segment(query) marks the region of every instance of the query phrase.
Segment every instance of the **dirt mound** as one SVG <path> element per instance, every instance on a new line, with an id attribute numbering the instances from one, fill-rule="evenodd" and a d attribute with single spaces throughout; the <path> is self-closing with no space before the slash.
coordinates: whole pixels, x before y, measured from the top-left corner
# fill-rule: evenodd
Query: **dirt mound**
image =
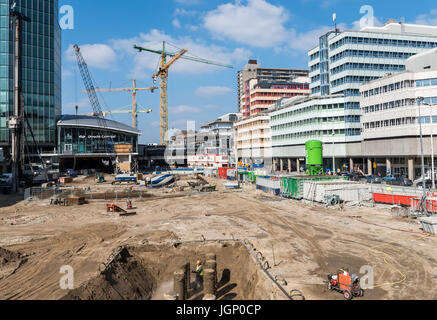
<path id="1" fill-rule="evenodd" d="M 0 247 L 0 280 L 1 280 L 14 273 L 26 260 L 21 254 L 17 252 L 13 252 Z"/>
<path id="2" fill-rule="evenodd" d="M 131 256 L 126 249 L 124 253 L 120 254 L 100 275 L 84 284 L 80 287 L 69 292 L 62 300 L 150 300 L 152 296 L 153 292 L 156 287 L 156 282 L 154 278 L 147 270 L 139 259 Z"/>

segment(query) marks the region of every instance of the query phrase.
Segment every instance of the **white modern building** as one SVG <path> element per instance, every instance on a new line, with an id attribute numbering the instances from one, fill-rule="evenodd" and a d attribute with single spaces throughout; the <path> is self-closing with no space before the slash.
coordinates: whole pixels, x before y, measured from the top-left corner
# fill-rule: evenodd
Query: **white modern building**
<path id="1" fill-rule="evenodd" d="M 382 27 L 370 27 L 357 31 L 332 31 L 320 37 L 319 45 L 308 52 L 311 83 L 310 84 L 311 94 L 309 98 L 291 99 L 275 110 L 271 112 L 272 151 L 276 170 L 295 170 L 298 166 L 297 161 L 305 156 L 305 141 L 316 139 L 325 142 L 324 150 L 325 166 L 334 169 L 349 169 L 358 167 L 366 171 L 368 162 L 362 149 L 360 95 L 360 85 L 366 82 L 378 79 L 387 75 L 405 71 L 405 60 L 416 54 L 437 46 L 437 26 L 423 26 L 391 22 Z"/>
<path id="2" fill-rule="evenodd" d="M 263 164 L 267 168 L 271 168 L 272 160 L 272 152 L 271 137 L 269 121 L 270 118 L 268 112 L 262 112 L 241 120 L 234 124 L 235 136 L 235 142 L 239 160 L 245 164 L 251 165 L 254 164 Z"/>
<path id="3" fill-rule="evenodd" d="M 390 173 L 407 175 L 411 180 L 421 176 L 420 120 L 422 124 L 422 128 L 426 170 L 430 170 L 432 149 L 431 136 L 437 136 L 435 128 L 437 123 L 437 48 L 416 55 L 408 59 L 406 63 L 406 71 L 392 75 L 364 84 L 360 87 L 362 116 L 362 151 L 368 159 L 368 173 Z M 437 139 L 433 138 L 433 143 L 437 148 Z M 421 104 L 420 111 L 417 103 Z"/>
<path id="4" fill-rule="evenodd" d="M 311 83 L 311 94 L 327 95 L 332 94 L 343 94 L 347 97 L 358 97 L 350 101 L 359 102 L 359 84 L 382 77 L 390 73 L 405 71 L 405 60 L 420 52 L 437 47 L 437 26 L 425 26 L 391 22 L 382 27 L 367 27 L 359 31 L 332 31 L 322 36 L 317 47 L 308 52 Z"/>
<path id="5" fill-rule="evenodd" d="M 272 139 L 272 146 L 275 170 L 299 171 L 304 163 L 306 154 L 305 143 L 310 140 L 321 140 L 324 144 L 324 157 L 327 158 L 325 168 L 335 169 L 352 165 L 361 161 L 361 150 L 360 143 L 346 143 L 347 137 L 358 137 L 361 130 L 359 115 L 348 115 L 348 111 L 343 95 L 330 95 L 325 97 L 313 96 L 302 99 L 292 99 L 284 100 L 281 105 L 270 111 L 270 124 Z M 335 161 L 335 167 L 331 164 Z"/>

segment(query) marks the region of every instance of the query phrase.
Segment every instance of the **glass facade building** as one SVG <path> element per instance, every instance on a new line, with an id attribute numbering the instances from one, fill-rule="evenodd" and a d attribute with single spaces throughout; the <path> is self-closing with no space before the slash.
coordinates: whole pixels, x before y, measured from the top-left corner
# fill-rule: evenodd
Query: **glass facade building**
<path id="1" fill-rule="evenodd" d="M 22 33 L 22 89 L 26 116 L 32 128 L 36 141 L 43 150 L 53 150 L 56 145 L 56 123 L 61 114 L 61 30 L 58 20 L 58 0 L 17 0 L 17 10 L 31 19 L 31 22 L 23 22 Z M 0 145 L 7 148 L 10 144 L 11 135 L 8 126 L 8 118 L 13 114 L 14 100 L 13 72 L 14 64 L 14 37 L 13 26 L 10 22 L 9 12 L 11 0 L 0 0 Z M 31 136 L 26 134 L 26 141 L 32 142 Z"/>
<path id="2" fill-rule="evenodd" d="M 96 117 L 63 115 L 57 124 L 58 136 L 58 154 L 66 156 L 71 155 L 95 155 L 110 154 L 115 152 L 114 145 L 132 145 L 132 153 L 138 153 L 138 136 L 142 133 L 131 127 L 118 122 L 106 119 L 106 128 L 101 127 Z"/>

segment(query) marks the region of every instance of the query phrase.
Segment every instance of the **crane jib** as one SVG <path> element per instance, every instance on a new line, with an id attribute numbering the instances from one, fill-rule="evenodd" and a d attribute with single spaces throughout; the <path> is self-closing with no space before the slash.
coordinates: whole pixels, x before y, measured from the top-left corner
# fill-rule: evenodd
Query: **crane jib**
<path id="1" fill-rule="evenodd" d="M 155 82 L 157 78 L 160 77 L 160 113 L 161 145 L 167 145 L 168 141 L 167 132 L 168 134 L 168 106 L 167 85 L 168 71 L 171 65 L 179 59 L 183 59 L 206 64 L 213 65 L 221 67 L 229 68 L 233 69 L 233 66 L 220 63 L 200 58 L 188 56 L 184 55 L 189 51 L 184 49 L 176 53 L 170 53 L 165 50 L 165 40 L 163 43 L 162 50 L 156 50 L 140 47 L 134 44 L 134 48 L 141 52 L 143 51 L 158 54 L 161 56 L 161 65 L 159 71 L 152 76 L 152 77 Z M 166 56 L 172 57 L 171 61 L 166 62 Z"/>

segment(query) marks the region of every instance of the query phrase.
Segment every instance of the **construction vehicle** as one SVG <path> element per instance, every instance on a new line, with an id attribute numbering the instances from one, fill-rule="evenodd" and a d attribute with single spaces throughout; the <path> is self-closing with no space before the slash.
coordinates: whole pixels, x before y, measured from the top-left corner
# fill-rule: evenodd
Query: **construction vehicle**
<path id="1" fill-rule="evenodd" d="M 188 51 L 187 49 L 183 49 L 176 53 L 171 53 L 166 51 L 166 42 L 163 42 L 162 50 L 154 50 L 141 47 L 135 45 L 134 48 L 140 52 L 144 51 L 153 53 L 161 55 L 161 62 L 160 67 L 158 72 L 153 75 L 154 83 L 159 76 L 160 80 L 160 133 L 161 145 L 168 145 L 168 103 L 167 92 L 168 74 L 170 66 L 175 63 L 179 59 L 184 59 L 197 62 L 228 68 L 233 68 L 233 66 L 211 61 L 204 59 L 189 56 L 185 55 Z M 167 63 L 167 56 L 173 58 Z"/>
<path id="2" fill-rule="evenodd" d="M 345 299 L 350 300 L 354 297 L 360 297 L 364 296 L 364 289 L 361 288 L 360 283 L 360 278 L 355 274 L 350 273 L 348 269 L 339 269 L 336 274 L 328 274 L 328 282 L 327 286 L 328 290 L 343 293 Z"/>
<path id="3" fill-rule="evenodd" d="M 129 183 L 137 184 L 138 182 L 139 181 L 143 179 L 143 178 L 142 174 L 126 173 L 121 173 L 123 174 L 118 174 L 115 176 L 115 180 L 111 183 L 114 185 L 114 184 Z"/>
<path id="4" fill-rule="evenodd" d="M 9 13 L 11 27 L 13 31 L 14 52 L 12 57 L 14 70 L 10 70 L 14 73 L 13 81 L 14 85 L 13 108 L 11 115 L 8 120 L 8 127 L 11 132 L 11 171 L 12 181 L 11 192 L 17 192 L 20 187 L 30 186 L 36 183 L 49 182 L 48 169 L 41 156 L 41 152 L 40 147 L 33 133 L 29 118 L 26 112 L 24 96 L 22 90 L 22 61 L 23 57 L 22 42 L 24 37 L 23 32 L 24 22 L 31 23 L 32 21 L 19 10 L 15 1 L 10 8 Z M 32 170 L 32 155 L 36 153 L 41 163 L 41 170 L 36 172 Z M 29 136 L 32 139 L 34 150 L 31 150 L 31 144 L 28 140 Z M 31 169 L 30 172 L 26 169 L 26 156 L 29 162 L 27 167 Z"/>

